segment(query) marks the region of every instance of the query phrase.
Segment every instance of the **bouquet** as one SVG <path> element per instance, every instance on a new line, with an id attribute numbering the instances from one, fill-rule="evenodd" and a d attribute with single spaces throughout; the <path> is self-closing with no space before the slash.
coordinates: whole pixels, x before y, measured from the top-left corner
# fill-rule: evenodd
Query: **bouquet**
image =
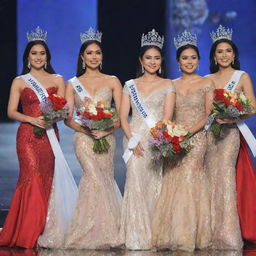
<path id="1" fill-rule="evenodd" d="M 154 160 L 158 160 L 166 158 L 170 158 L 183 153 L 187 153 L 191 150 L 192 146 L 190 144 L 188 140 L 192 135 L 181 126 L 171 122 L 172 121 L 162 121 L 157 123 L 155 127 L 151 128 L 150 132 L 153 138 L 150 141 L 150 147 L 153 152 L 154 156 Z"/>
<path id="2" fill-rule="evenodd" d="M 40 107 L 43 114 L 43 118 L 49 126 L 55 119 L 62 119 L 67 117 L 68 113 L 69 107 L 65 98 L 56 94 L 52 94 L 47 97 L 46 100 L 40 103 Z M 45 133 L 45 129 L 35 126 L 34 129 L 34 133 L 35 135 L 40 137 L 41 136 Z"/>
<path id="3" fill-rule="evenodd" d="M 221 133 L 222 128 L 220 124 L 215 120 L 216 118 L 225 119 L 235 120 L 236 119 L 243 115 L 251 113 L 253 111 L 253 107 L 250 102 L 250 100 L 242 93 L 244 92 L 238 93 L 234 93 L 228 92 L 224 89 L 215 89 L 215 96 L 213 100 L 213 109 L 211 115 L 211 119 L 212 117 L 213 121 L 211 125 L 211 130 L 216 137 L 220 136 L 222 132 Z"/>
<path id="4" fill-rule="evenodd" d="M 113 127 L 114 122 L 116 121 L 116 117 L 117 115 L 115 109 L 110 107 L 106 102 L 102 101 L 94 102 L 90 99 L 86 97 L 84 105 L 77 111 L 78 121 L 81 125 L 86 127 L 90 129 L 91 130 L 105 130 L 109 128 Z M 94 139 L 93 150 L 96 153 L 107 153 L 110 146 L 108 142 L 105 137 L 103 137 L 99 139 Z"/>

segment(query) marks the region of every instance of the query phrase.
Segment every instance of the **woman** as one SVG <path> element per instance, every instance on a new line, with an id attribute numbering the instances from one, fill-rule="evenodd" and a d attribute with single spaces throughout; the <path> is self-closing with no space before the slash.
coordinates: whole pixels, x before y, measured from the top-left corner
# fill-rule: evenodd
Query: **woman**
<path id="1" fill-rule="evenodd" d="M 90 130 L 83 127 L 72 118 L 74 105 L 78 111 L 88 98 L 94 101 L 104 101 L 110 105 L 113 97 L 117 112 L 119 113 L 121 98 L 121 86 L 119 81 L 116 77 L 103 74 L 101 71 L 102 60 L 103 56 L 101 46 L 101 33 L 97 32 L 90 28 L 85 34 L 81 34 L 82 45 L 79 52 L 77 70 L 77 76 L 70 80 L 66 88 L 66 98 L 71 108 L 69 115 L 69 119 L 65 122 L 69 127 L 75 130 L 74 141 L 75 153 L 83 169 L 83 174 L 80 182 L 78 199 L 72 222 L 66 238 L 65 248 L 88 249 L 106 249 L 119 246 L 121 242 L 118 235 L 120 220 L 120 209 L 121 195 L 114 179 L 114 171 L 113 164 L 115 148 L 115 140 L 113 132 L 119 125 L 118 120 L 113 127 L 107 130 Z M 105 137 L 110 145 L 108 153 L 98 154 L 93 151 L 93 145 L 94 139 L 99 139 Z M 82 91 L 87 97 L 81 96 Z M 81 89 L 77 90 L 78 86 Z"/>
<path id="2" fill-rule="evenodd" d="M 171 119 L 175 101 L 175 89 L 170 80 L 162 78 L 163 74 L 163 59 L 162 50 L 164 37 L 162 39 L 154 29 L 146 35 L 142 34 L 141 49 L 139 60 L 139 67 L 140 71 L 136 79 L 126 82 L 123 92 L 120 117 L 122 127 L 126 136 L 125 145 L 129 149 L 125 150 L 124 159 L 127 163 L 127 169 L 125 189 L 122 208 L 121 221 L 121 236 L 125 238 L 125 245 L 128 249 L 135 250 L 147 250 L 152 248 L 151 241 L 151 223 L 156 201 L 158 197 L 161 187 L 162 165 L 155 166 L 151 163 L 152 153 L 149 147 L 150 129 L 155 125 L 157 121 Z M 131 105 L 132 107 L 132 120 L 128 124 L 128 116 Z"/>
<path id="3" fill-rule="evenodd" d="M 222 126 L 223 138 L 215 139 L 211 133 L 209 133 L 209 148 L 206 160 L 208 174 L 211 180 L 212 202 L 212 218 L 213 240 L 213 247 L 219 249 L 241 249 L 243 245 L 238 214 L 236 192 L 236 166 L 240 143 L 239 131 L 235 122 L 239 120 L 224 120 L 216 119 Z M 239 71 L 240 67 L 238 56 L 238 51 L 236 45 L 231 41 L 232 37 L 232 30 L 226 29 L 220 25 L 216 32 L 213 32 L 211 35 L 213 42 L 210 53 L 210 70 L 212 74 L 208 76 L 216 85 L 216 88 L 221 89 L 223 88 L 229 91 L 236 92 L 242 92 L 250 99 L 255 110 L 256 104 L 252 83 L 248 74 L 242 71 Z M 251 176 L 247 184 L 251 189 L 247 194 L 249 197 L 242 202 L 238 197 L 238 206 L 240 210 L 245 209 L 245 213 L 239 212 L 243 215 L 244 213 L 248 216 L 241 216 L 241 226 L 248 225 L 244 228 L 250 231 L 256 242 L 256 225 L 254 212 L 256 208 L 249 202 L 249 198 L 253 199 L 252 194 L 256 196 L 256 180 L 251 162 L 249 163 Z M 237 175 L 245 175 L 245 170 L 237 171 Z M 241 186 L 238 186 L 238 196 L 243 191 Z M 248 156 L 247 149 L 244 154 Z M 243 147 L 247 146 L 242 142 Z M 244 208 L 248 206 L 252 209 Z"/>
<path id="4" fill-rule="evenodd" d="M 196 43 L 196 36 L 186 31 L 174 41 L 177 50 L 176 58 L 182 73 L 181 77 L 173 81 L 176 88 L 176 106 L 174 114 L 174 121 L 188 130 L 193 136 L 191 140 L 192 147 L 191 151 L 181 158 L 166 163 L 164 169 L 163 181 L 161 193 L 157 203 L 153 223 L 153 245 L 160 249 L 166 248 L 173 250 L 178 250 L 192 251 L 195 249 L 203 249 L 210 246 L 211 238 L 210 213 L 210 201 L 207 178 L 203 164 L 206 147 L 206 135 L 202 129 L 206 123 L 212 102 L 212 98 L 213 84 L 209 79 L 202 77 L 195 73 L 200 59 L 199 52 Z"/>
<path id="5" fill-rule="evenodd" d="M 20 174 L 15 191 L 3 229 L 0 234 L 0 246 L 17 246 L 27 248 L 33 248 L 36 244 L 38 237 L 43 231 L 45 224 L 49 197 L 51 190 L 52 181 L 54 170 L 54 155 L 46 132 L 41 136 L 36 136 L 33 131 L 34 127 L 46 128 L 46 124 L 43 118 L 39 103 L 40 100 L 34 90 L 25 80 L 25 75 L 35 80 L 49 95 L 54 94 L 58 94 L 64 97 L 64 83 L 63 78 L 55 73 L 50 63 L 51 57 L 49 50 L 45 42 L 47 33 L 43 31 L 38 27 L 35 32 L 28 33 L 28 43 L 24 52 L 22 76 L 15 78 L 12 84 L 8 106 L 8 117 L 20 122 L 17 135 L 17 152 L 19 160 L 20 170 Z M 19 101 L 21 101 L 23 112 L 18 112 L 18 107 Z"/>

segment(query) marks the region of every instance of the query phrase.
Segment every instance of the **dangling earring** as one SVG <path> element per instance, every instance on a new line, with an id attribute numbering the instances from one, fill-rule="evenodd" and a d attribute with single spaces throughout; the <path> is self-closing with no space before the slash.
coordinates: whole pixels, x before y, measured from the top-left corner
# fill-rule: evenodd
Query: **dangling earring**
<path id="1" fill-rule="evenodd" d="M 100 66 L 100 70 L 102 70 L 102 63 L 101 61 L 99 68 Z"/>
<path id="2" fill-rule="evenodd" d="M 178 65 L 178 69 L 181 73 L 181 68 L 179 63 Z"/>
<path id="3" fill-rule="evenodd" d="M 85 69 L 85 64 L 83 60 L 82 65 L 82 69 Z"/>
<path id="4" fill-rule="evenodd" d="M 44 65 L 44 69 L 47 69 L 47 60 Z"/>
<path id="5" fill-rule="evenodd" d="M 158 71 L 160 75 L 162 73 L 161 66 Z"/>
<path id="6" fill-rule="evenodd" d="M 144 73 L 145 71 L 143 65 L 141 65 L 141 72 Z"/>
<path id="7" fill-rule="evenodd" d="M 198 63 L 197 70 L 199 70 L 199 65 Z"/>
<path id="8" fill-rule="evenodd" d="M 28 59 L 28 63 L 27 66 L 29 70 L 31 67 L 30 61 Z"/>
<path id="9" fill-rule="evenodd" d="M 233 58 L 232 65 L 234 65 L 234 60 Z"/>
<path id="10" fill-rule="evenodd" d="M 215 60 L 215 65 L 218 65 L 216 58 Z"/>

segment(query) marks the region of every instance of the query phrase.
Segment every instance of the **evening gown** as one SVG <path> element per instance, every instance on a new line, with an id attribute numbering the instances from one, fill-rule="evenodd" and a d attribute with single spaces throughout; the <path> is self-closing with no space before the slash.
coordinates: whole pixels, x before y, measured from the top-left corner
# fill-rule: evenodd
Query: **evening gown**
<path id="1" fill-rule="evenodd" d="M 240 140 L 239 131 L 236 124 L 226 124 L 222 126 L 223 137 L 217 138 L 209 131 L 207 135 L 208 139 L 208 147 L 205 161 L 207 169 L 207 174 L 210 179 L 211 193 L 211 214 L 213 235 L 212 242 L 213 249 L 231 249 L 238 250 L 242 248 L 243 244 L 241 234 L 237 204 L 236 177 L 236 166 L 240 145 Z"/>
<path id="2" fill-rule="evenodd" d="M 88 249 L 107 249 L 120 246 L 123 242 L 119 238 L 120 213 L 121 201 L 121 194 L 114 179 L 114 168 L 113 164 L 115 148 L 115 139 L 113 133 L 105 137 L 110 145 L 109 153 L 99 154 L 93 152 L 93 139 L 89 136 L 80 132 L 75 132 L 74 139 L 74 146 L 76 155 L 81 165 L 83 172 L 79 186 L 78 199 L 70 227 L 67 234 L 64 246 L 65 248 Z M 109 88 L 102 88 L 97 91 L 95 96 L 91 98 L 95 101 L 104 101 L 110 105 L 112 98 L 112 90 Z M 75 92 L 75 105 L 78 110 L 83 104 L 78 94 Z"/>
<path id="3" fill-rule="evenodd" d="M 149 141 L 151 137 L 149 129 L 147 125 L 142 119 L 133 102 L 131 102 L 132 112 L 132 118 L 130 122 L 131 131 L 142 136 L 141 141 L 140 141 L 145 151 L 143 157 L 139 157 L 131 156 L 127 163 L 126 181 L 121 214 L 121 237 L 124 237 L 126 247 L 131 250 L 148 250 L 152 248 L 151 240 L 152 236 L 151 224 L 156 202 L 160 193 L 162 180 L 162 164 L 154 165 L 151 160 L 153 156 L 149 146 Z M 156 121 L 160 121 L 163 116 L 164 105 L 166 96 L 169 93 L 175 93 L 175 86 L 169 86 L 163 89 L 155 91 L 148 95 L 140 94 L 140 99 L 147 108 L 149 112 Z M 122 93 L 129 94 L 129 89 L 125 86 Z M 127 148 L 127 140 L 125 137 L 124 142 L 124 148 Z"/>
<path id="4" fill-rule="evenodd" d="M 39 137 L 34 134 L 32 125 L 28 123 L 21 123 L 18 129 L 17 136 L 17 151 L 20 169 L 20 174 L 12 200 L 9 211 L 2 230 L 0 234 L 0 246 L 6 246 L 10 247 L 17 246 L 27 248 L 32 248 L 36 246 L 37 239 L 44 229 L 46 218 L 49 197 L 51 190 L 52 181 L 54 170 L 54 155 L 46 133 Z M 35 117 L 42 115 L 39 104 L 39 101 L 33 90 L 27 87 L 21 92 L 21 102 L 24 115 Z M 54 87 L 49 87 L 47 91 L 49 95 L 56 93 L 57 89 Z"/>
<path id="5" fill-rule="evenodd" d="M 162 249 L 192 251 L 195 249 L 204 249 L 209 247 L 211 243 L 210 203 L 210 194 L 208 181 L 204 166 L 204 159 L 207 143 L 205 132 L 201 130 L 191 137 L 190 140 L 193 147 L 189 153 L 176 159 L 170 159 L 164 163 L 162 190 L 157 203 L 152 225 L 153 231 L 153 237 L 152 242 L 155 247 Z M 176 106 L 174 119 L 175 123 L 190 127 L 206 117 L 205 108 L 205 93 L 213 89 L 213 85 L 209 85 L 186 95 L 177 92 L 176 97 Z"/>

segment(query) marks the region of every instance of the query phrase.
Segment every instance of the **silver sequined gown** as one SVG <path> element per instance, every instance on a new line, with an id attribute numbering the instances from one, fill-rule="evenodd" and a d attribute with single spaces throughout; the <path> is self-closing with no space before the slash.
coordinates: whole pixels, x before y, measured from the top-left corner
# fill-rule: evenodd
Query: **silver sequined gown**
<path id="1" fill-rule="evenodd" d="M 132 119 L 130 123 L 131 131 L 142 136 L 141 143 L 145 149 L 144 156 L 139 158 L 134 156 L 130 158 L 127 164 L 126 182 L 121 215 L 121 236 L 125 238 L 125 245 L 128 249 L 135 250 L 146 250 L 152 248 L 151 240 L 152 238 L 152 233 L 151 224 L 156 202 L 160 193 L 162 180 L 162 165 L 157 166 L 153 166 L 151 162 L 152 155 L 148 143 L 151 136 L 147 124 L 143 121 L 134 104 L 132 102 Z M 171 86 L 153 92 L 148 96 L 141 94 L 140 95 L 141 100 L 156 121 L 160 121 L 163 116 L 164 103 L 167 93 L 175 93 L 175 87 Z M 129 89 L 125 85 L 124 89 L 124 93 L 129 94 Z M 125 149 L 127 145 L 127 140 L 125 138 L 124 145 Z"/>

